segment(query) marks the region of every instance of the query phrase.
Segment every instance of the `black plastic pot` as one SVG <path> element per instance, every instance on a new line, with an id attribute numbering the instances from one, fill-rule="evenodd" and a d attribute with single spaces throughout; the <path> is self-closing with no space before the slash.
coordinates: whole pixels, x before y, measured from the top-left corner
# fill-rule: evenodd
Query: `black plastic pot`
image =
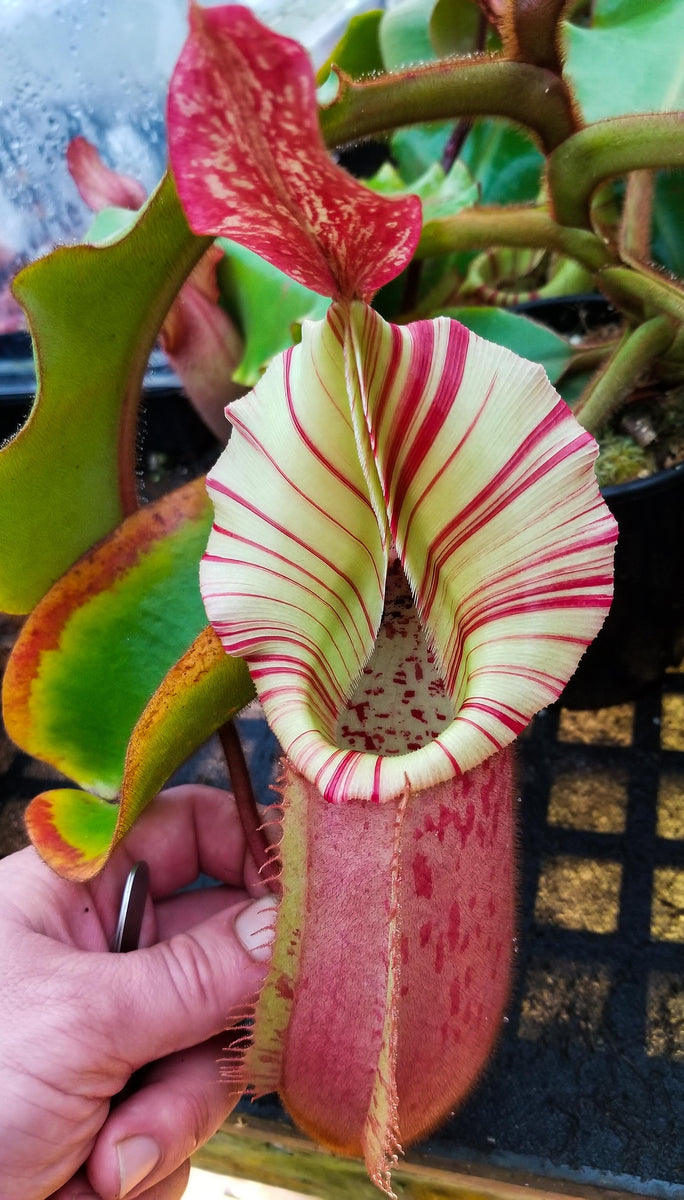
<path id="1" fill-rule="evenodd" d="M 651 476 L 603 489 L 603 496 L 618 522 L 619 536 L 615 561 L 615 595 L 609 616 L 562 695 L 563 704 L 572 708 L 594 708 L 631 700 L 660 679 L 667 667 L 678 664 L 684 654 L 684 464 Z M 593 294 L 532 302 L 517 309 L 566 336 L 588 332 L 615 320 L 617 312 L 604 298 Z"/>
<path id="2" fill-rule="evenodd" d="M 619 311 L 604 297 L 596 293 L 582 293 L 561 297 L 532 300 L 516 305 L 514 311 L 521 313 L 536 321 L 549 327 L 564 337 L 581 336 L 622 319 Z"/>
<path id="3" fill-rule="evenodd" d="M 216 440 L 194 411 L 185 397 L 180 383 L 161 350 L 154 348 L 143 382 L 141 414 L 138 442 L 138 458 L 142 468 L 150 454 L 161 455 L 173 465 L 206 471 L 205 455 L 213 462 L 219 452 Z M 31 341 L 28 333 L 20 332 L 0 336 L 0 445 L 18 431 L 27 419 L 34 400 L 36 383 Z"/>
<path id="4" fill-rule="evenodd" d="M 562 702 L 570 708 L 593 708 L 632 700 L 662 676 L 667 667 L 679 664 L 684 654 L 684 463 L 650 477 L 603 489 L 603 496 L 618 522 L 619 535 L 615 559 L 615 592 L 612 606 L 603 628 L 584 656 L 577 671 L 563 693 Z"/>

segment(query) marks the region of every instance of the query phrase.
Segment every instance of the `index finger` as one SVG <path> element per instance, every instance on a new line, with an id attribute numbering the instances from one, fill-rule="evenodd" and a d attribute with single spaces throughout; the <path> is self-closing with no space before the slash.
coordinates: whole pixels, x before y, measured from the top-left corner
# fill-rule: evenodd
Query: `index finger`
<path id="1" fill-rule="evenodd" d="M 122 847 L 130 861 L 145 859 L 150 867 L 150 888 L 153 899 L 165 896 L 191 884 L 202 872 L 232 887 L 248 890 L 253 895 L 263 894 L 268 890 L 260 879 L 251 855 L 247 851 L 244 834 L 232 793 L 213 787 L 189 784 L 167 789 L 153 800 L 125 838 Z"/>

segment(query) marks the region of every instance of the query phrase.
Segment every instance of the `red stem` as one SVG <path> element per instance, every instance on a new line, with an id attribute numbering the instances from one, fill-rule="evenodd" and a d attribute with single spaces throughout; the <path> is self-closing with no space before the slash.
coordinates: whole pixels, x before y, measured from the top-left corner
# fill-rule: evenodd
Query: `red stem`
<path id="1" fill-rule="evenodd" d="M 466 138 L 472 127 L 473 121 L 469 118 L 463 118 L 455 127 L 450 136 L 442 156 L 441 164 L 445 174 L 448 174 L 451 168 L 460 154 Z"/>
<path id="2" fill-rule="evenodd" d="M 236 805 L 248 848 L 265 882 L 269 882 L 269 876 L 273 870 L 273 863 L 268 852 L 269 847 L 262 830 L 262 819 L 258 811 L 250 776 L 239 735 L 233 721 L 228 721 L 219 730 L 219 735 L 223 749 Z"/>

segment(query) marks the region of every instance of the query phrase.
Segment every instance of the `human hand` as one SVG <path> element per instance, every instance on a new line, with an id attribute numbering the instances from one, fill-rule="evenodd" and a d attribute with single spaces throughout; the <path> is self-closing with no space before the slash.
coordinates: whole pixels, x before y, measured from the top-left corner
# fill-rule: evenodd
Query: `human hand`
<path id="1" fill-rule="evenodd" d="M 153 801 L 100 876 L 88 884 L 74 884 L 57 877 L 31 847 L 0 861 L 0 1089 L 4 1101 L 0 1132 L 0 1190 L 3 1200 L 117 1200 L 122 1196 L 159 1200 L 179 1200 L 187 1183 L 189 1155 L 215 1131 L 238 1099 L 219 1078 L 219 1065 L 231 1013 L 245 1009 L 265 975 L 276 909 L 275 899 L 260 880 L 244 840 L 232 797 L 212 787 L 184 786 L 168 790 Z M 142 858 L 150 864 L 150 894 L 143 921 L 139 950 L 125 954 L 109 954 L 125 882 L 131 865 Z M 173 895 L 202 871 L 225 885 Z M 137 1071 L 134 1092 L 110 1110 L 110 1101 Z"/>

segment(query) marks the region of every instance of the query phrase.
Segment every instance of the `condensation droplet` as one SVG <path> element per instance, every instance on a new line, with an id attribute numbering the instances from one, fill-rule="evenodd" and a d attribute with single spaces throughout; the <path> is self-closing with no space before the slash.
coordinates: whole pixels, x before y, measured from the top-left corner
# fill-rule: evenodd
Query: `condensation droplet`
<path id="1" fill-rule="evenodd" d="M 14 268 L 59 243 L 79 240 L 93 216 L 81 200 L 66 167 L 66 146 L 78 134 L 94 143 L 110 167 L 138 178 L 149 191 L 156 185 L 166 168 L 165 101 L 169 77 L 187 34 L 187 0 L 67 0 L 42 0 L 38 19 L 35 4 L 0 4 L 0 43 L 3 55 L 0 89 L 0 238 Z M 375 6 L 375 0 L 328 0 L 315 6 L 315 17 L 309 0 L 256 0 L 251 6 L 259 17 L 283 33 L 299 38 L 310 48 L 314 62 L 322 63 L 352 15 Z M 40 22 L 40 36 L 36 36 L 37 18 Z"/>

